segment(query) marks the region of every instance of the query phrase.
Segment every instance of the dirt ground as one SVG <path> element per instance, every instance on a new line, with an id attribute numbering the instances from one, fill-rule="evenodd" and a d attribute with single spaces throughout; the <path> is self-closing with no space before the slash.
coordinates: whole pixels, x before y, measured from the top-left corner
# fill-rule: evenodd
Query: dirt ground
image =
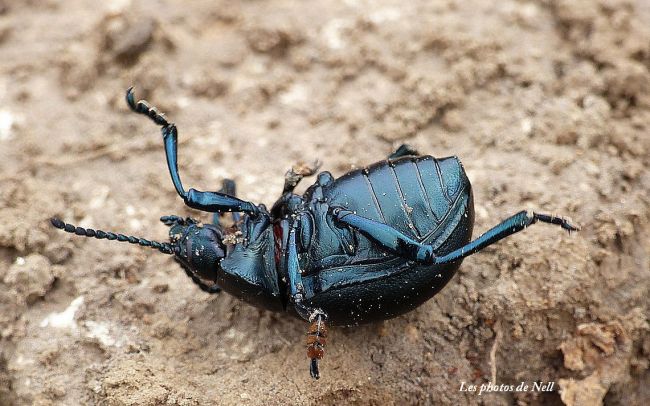
<path id="1" fill-rule="evenodd" d="M 469 404 L 650 405 L 650 192 L 650 4 L 649 0 L 425 1 L 178 1 L 1 0 L 0 17 L 0 404 L 74 405 L 319 404 Z M 185 185 L 215 191 L 225 176 L 237 180 L 240 197 L 269 205 L 279 196 L 285 171 L 295 162 L 320 159 L 335 176 L 383 158 L 404 141 L 433 156 L 459 155 L 474 186 L 477 235 L 522 208 L 563 214 L 583 227 L 572 235 L 540 224 L 466 259 L 457 275 L 441 293 L 412 313 L 380 324 L 331 330 L 320 381 L 310 379 L 304 345 L 305 323 L 248 306 L 224 294 L 209 296 L 192 284 L 169 256 L 129 245 L 72 237 L 49 227 L 48 218 L 55 215 L 78 225 L 166 240 L 166 229 L 157 219 L 163 214 L 191 215 L 207 221 L 209 216 L 185 208 L 171 186 L 158 129 L 145 118 L 129 113 L 122 98 L 129 85 L 179 125 L 180 169 Z M 554 383 L 551 391 L 462 392 L 460 386 L 488 384 Z"/>

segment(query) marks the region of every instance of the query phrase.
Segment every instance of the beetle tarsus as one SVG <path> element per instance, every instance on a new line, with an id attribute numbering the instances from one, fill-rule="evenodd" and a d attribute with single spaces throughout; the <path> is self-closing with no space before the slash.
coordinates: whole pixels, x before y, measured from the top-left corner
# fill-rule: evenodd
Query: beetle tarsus
<path id="1" fill-rule="evenodd" d="M 198 224 L 198 221 L 190 217 L 185 217 L 185 218 L 175 215 L 169 215 L 165 216 L 160 216 L 160 220 L 165 226 L 183 225 Z"/>
<path id="2" fill-rule="evenodd" d="M 317 173 L 322 164 L 319 160 L 315 160 L 311 165 L 303 162 L 299 162 L 286 172 L 284 185 L 282 194 L 291 193 L 299 183 L 304 177 L 312 176 Z"/>
<path id="3" fill-rule="evenodd" d="M 571 224 L 566 218 L 556 216 L 537 213 L 533 213 L 533 217 L 535 221 L 539 221 L 551 224 L 560 225 L 564 229 L 569 232 L 575 231 L 579 231 L 581 227 Z"/>
<path id="4" fill-rule="evenodd" d="M 326 318 L 325 313 L 319 310 L 317 310 L 312 313 L 311 322 L 307 336 L 307 354 L 310 359 L 310 374 L 315 379 L 319 379 L 320 375 L 318 365 L 318 361 L 323 358 L 327 335 Z"/>
<path id="5" fill-rule="evenodd" d="M 443 256 L 436 258 L 435 264 L 449 263 L 469 256 L 502 239 L 523 230 L 533 224 L 540 222 L 557 225 L 570 232 L 579 230 L 579 227 L 573 225 L 567 220 L 561 217 L 525 211 L 524 210 L 504 220 L 474 240 L 463 246 Z"/>
<path id="6" fill-rule="evenodd" d="M 307 355 L 310 360 L 310 375 L 315 379 L 320 379 L 318 361 L 323 358 L 327 335 L 327 329 L 326 322 L 329 316 L 322 309 L 306 307 L 303 303 L 303 295 L 301 291 L 294 295 L 294 307 L 299 316 L 310 322 L 310 324 L 307 335 Z"/>
<path id="7" fill-rule="evenodd" d="M 148 102 L 144 100 L 140 100 L 137 102 L 135 102 L 134 93 L 134 88 L 132 85 L 127 91 L 126 95 L 126 99 L 127 103 L 131 110 L 139 114 L 145 115 L 151 119 L 155 123 L 159 125 L 164 127 L 173 126 L 173 124 L 168 122 L 165 117 L 163 113 L 159 113 L 155 107 L 151 106 Z"/>
<path id="8" fill-rule="evenodd" d="M 160 221 L 165 225 L 170 226 L 178 224 L 183 225 L 185 221 L 182 217 L 174 215 L 169 215 L 167 216 L 162 216 L 160 217 Z"/>

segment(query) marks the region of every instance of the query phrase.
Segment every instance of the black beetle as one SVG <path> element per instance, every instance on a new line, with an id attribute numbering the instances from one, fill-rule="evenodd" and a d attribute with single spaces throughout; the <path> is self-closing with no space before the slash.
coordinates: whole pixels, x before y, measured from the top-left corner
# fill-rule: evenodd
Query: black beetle
<path id="1" fill-rule="evenodd" d="M 235 183 L 226 179 L 220 192 L 206 192 L 183 188 L 177 168 L 177 128 L 144 101 L 135 102 L 132 88 L 127 91 L 126 100 L 132 111 L 145 115 L 161 126 L 168 167 L 175 189 L 189 207 L 215 214 L 213 223 L 202 225 L 190 218 L 163 216 L 160 220 L 170 227 L 170 244 L 98 230 L 86 229 L 52 219 L 53 226 L 78 235 L 127 242 L 152 247 L 174 256 L 194 283 L 206 292 L 213 293 L 223 290 L 255 306 L 274 311 L 287 311 L 311 323 L 307 339 L 311 376 L 319 378 L 318 359 L 322 359 L 327 331 L 325 324 L 353 325 L 391 318 L 414 309 L 440 291 L 452 277 L 464 258 L 538 221 L 559 225 L 570 232 L 578 229 L 563 218 L 524 211 L 511 216 L 471 242 L 474 217 L 472 188 L 458 157 L 438 159 L 420 154 L 404 144 L 386 159 L 362 169 L 353 170 L 335 180 L 329 172 L 319 172 L 316 182 L 301 197 L 292 191 L 303 177 L 315 174 L 317 169 L 305 166 L 287 171 L 282 195 L 271 209 L 235 198 Z M 220 215 L 232 212 L 233 226 L 220 225 Z"/>

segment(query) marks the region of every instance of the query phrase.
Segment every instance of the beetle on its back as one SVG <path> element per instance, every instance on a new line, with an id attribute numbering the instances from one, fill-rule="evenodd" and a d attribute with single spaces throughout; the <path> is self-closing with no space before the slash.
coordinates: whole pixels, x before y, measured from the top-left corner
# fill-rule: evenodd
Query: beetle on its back
<path id="1" fill-rule="evenodd" d="M 286 311 L 310 322 L 307 341 L 311 375 L 319 378 L 318 360 L 322 358 L 327 334 L 326 323 L 353 325 L 391 318 L 415 308 L 436 294 L 452 277 L 464 258 L 538 221 L 558 225 L 570 232 L 578 229 L 563 218 L 524 211 L 515 214 L 471 242 L 474 214 L 471 185 L 457 157 L 439 159 L 421 155 L 404 144 L 385 160 L 335 179 L 327 172 L 319 172 L 316 183 L 300 196 L 292 192 L 303 177 L 314 175 L 317 169 L 304 166 L 287 171 L 282 195 L 271 209 L 235 198 L 235 183 L 227 179 L 219 192 L 205 192 L 192 189 L 184 190 L 177 167 L 177 128 L 144 101 L 135 102 L 131 88 L 126 97 L 130 109 L 148 117 L 161 126 L 168 166 L 175 189 L 189 207 L 215 213 L 212 224 L 200 225 L 195 219 L 164 215 L 160 220 L 170 227 L 170 243 L 163 243 L 125 235 L 77 227 L 52 218 L 53 226 L 78 235 L 127 242 L 155 248 L 174 257 L 194 283 L 207 293 L 227 292 L 259 307 L 275 311 Z M 220 221 L 228 212 L 232 217 L 232 226 L 226 227 Z"/>

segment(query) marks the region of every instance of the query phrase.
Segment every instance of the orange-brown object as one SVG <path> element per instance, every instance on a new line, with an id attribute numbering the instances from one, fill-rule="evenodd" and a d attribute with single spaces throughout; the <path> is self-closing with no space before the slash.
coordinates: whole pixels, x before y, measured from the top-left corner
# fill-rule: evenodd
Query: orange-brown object
<path id="1" fill-rule="evenodd" d="M 311 373 L 314 378 L 319 378 L 317 360 L 322 359 L 324 355 L 324 348 L 326 344 L 327 332 L 327 328 L 324 320 L 319 315 L 316 320 L 310 324 L 307 336 L 307 355 L 312 361 Z"/>

